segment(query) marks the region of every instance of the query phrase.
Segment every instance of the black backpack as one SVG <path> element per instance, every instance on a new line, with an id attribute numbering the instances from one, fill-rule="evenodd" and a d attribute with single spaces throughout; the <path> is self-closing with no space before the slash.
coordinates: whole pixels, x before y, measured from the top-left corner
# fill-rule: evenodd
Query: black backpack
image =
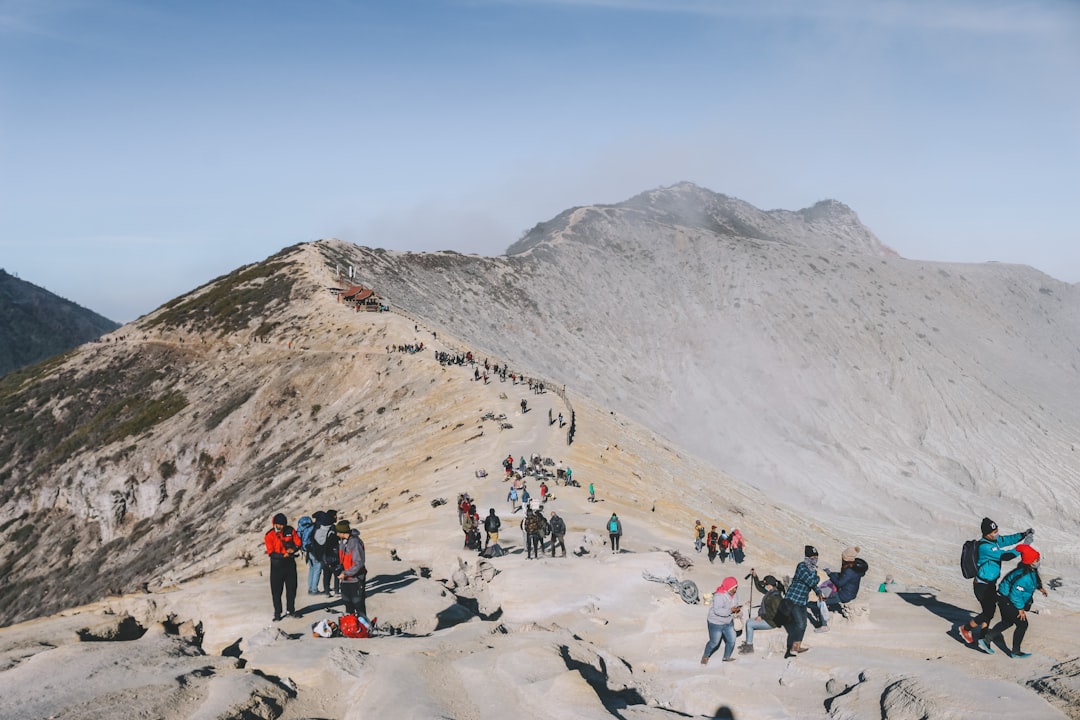
<path id="1" fill-rule="evenodd" d="M 979 539 L 972 539 L 964 542 L 962 548 L 960 560 L 960 566 L 964 579 L 972 579 L 976 577 L 978 570 L 977 560 Z"/>

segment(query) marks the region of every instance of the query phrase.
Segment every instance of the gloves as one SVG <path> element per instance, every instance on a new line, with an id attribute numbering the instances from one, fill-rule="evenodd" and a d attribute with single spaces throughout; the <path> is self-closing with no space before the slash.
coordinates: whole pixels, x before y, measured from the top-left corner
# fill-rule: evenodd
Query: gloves
<path id="1" fill-rule="evenodd" d="M 1034 530 L 1033 528 L 1029 528 L 1023 533 L 1027 536 L 1033 536 L 1034 534 Z"/>

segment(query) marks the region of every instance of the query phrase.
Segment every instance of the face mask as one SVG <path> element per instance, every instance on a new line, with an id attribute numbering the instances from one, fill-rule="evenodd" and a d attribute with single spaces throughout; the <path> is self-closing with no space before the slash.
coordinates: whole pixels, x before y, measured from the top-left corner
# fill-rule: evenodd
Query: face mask
<path id="1" fill-rule="evenodd" d="M 1029 566 L 1034 569 L 1038 569 L 1041 561 L 1036 561 Z"/>
<path id="2" fill-rule="evenodd" d="M 818 563 L 818 557 L 811 557 L 806 559 L 806 563 L 811 567 L 816 568 Z"/>

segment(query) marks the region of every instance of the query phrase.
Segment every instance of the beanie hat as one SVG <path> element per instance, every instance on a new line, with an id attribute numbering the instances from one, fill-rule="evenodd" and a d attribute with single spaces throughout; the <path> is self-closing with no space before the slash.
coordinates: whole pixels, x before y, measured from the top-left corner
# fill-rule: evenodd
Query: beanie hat
<path id="1" fill-rule="evenodd" d="M 777 579 L 771 575 L 767 575 L 763 578 L 762 583 L 767 586 L 770 585 L 777 587 L 778 583 Z"/>
<path id="2" fill-rule="evenodd" d="M 273 516 L 272 524 L 279 525 L 287 525 L 287 520 L 286 515 L 282 513 L 278 513 Z"/>
<path id="3" fill-rule="evenodd" d="M 981 524 L 981 531 L 983 536 L 990 534 L 998 529 L 998 525 L 994 521 L 987 517 L 983 517 Z"/>
<path id="4" fill-rule="evenodd" d="M 351 528 L 349 522 L 344 520 L 337 523 L 335 527 L 335 533 L 351 533 Z"/>
<path id="5" fill-rule="evenodd" d="M 1038 561 L 1041 556 L 1038 550 L 1031 546 L 1026 544 L 1016 545 L 1016 551 L 1020 553 L 1021 563 L 1028 565 L 1030 565 Z"/>
<path id="6" fill-rule="evenodd" d="M 721 594 L 730 592 L 732 590 L 737 588 L 738 582 L 735 577 L 729 576 L 724 579 L 721 584 L 716 590 L 716 594 Z"/>
<path id="7" fill-rule="evenodd" d="M 817 557 L 819 554 L 817 550 L 814 546 L 808 545 L 804 549 L 804 553 L 805 557 Z"/>
<path id="8" fill-rule="evenodd" d="M 861 550 L 861 548 L 857 546 L 852 546 L 845 549 L 842 553 L 842 561 L 847 562 L 853 562 L 856 558 L 858 554 Z"/>

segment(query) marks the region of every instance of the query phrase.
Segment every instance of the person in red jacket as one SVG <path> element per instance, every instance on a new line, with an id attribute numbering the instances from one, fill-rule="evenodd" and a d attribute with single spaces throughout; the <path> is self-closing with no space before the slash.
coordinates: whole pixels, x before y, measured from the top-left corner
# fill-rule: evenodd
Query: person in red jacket
<path id="1" fill-rule="evenodd" d="M 282 513 L 277 513 L 273 518 L 273 528 L 265 534 L 264 539 L 267 553 L 270 558 L 270 582 L 274 611 L 273 621 L 279 621 L 282 617 L 282 592 L 285 591 L 287 612 L 292 617 L 300 617 L 295 608 L 295 601 L 297 585 L 297 578 L 295 558 L 302 546 L 301 539 L 294 529 L 287 525 L 287 517 Z"/>
<path id="2" fill-rule="evenodd" d="M 366 617 L 366 554 L 364 544 L 357 529 L 353 529 L 348 521 L 341 521 L 334 527 L 339 539 L 339 554 L 340 566 L 339 575 L 342 601 L 344 601 L 346 614 L 353 614 Z"/>

